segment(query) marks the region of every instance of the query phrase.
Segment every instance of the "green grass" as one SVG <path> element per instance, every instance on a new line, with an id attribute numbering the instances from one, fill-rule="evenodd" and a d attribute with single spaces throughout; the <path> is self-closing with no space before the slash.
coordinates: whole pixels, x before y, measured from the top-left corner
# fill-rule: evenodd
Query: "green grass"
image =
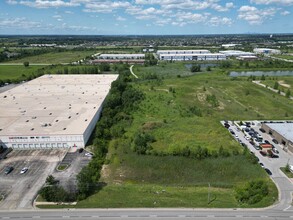
<path id="1" fill-rule="evenodd" d="M 58 171 L 62 171 L 66 170 L 69 166 L 70 165 L 59 165 L 57 168 Z"/>
<path id="2" fill-rule="evenodd" d="M 76 206 L 60 205 L 39 205 L 38 208 L 156 208 L 163 207 L 170 208 L 174 207 L 197 208 L 247 208 L 248 206 L 244 204 L 238 204 L 234 196 L 234 190 L 231 188 L 218 188 L 211 186 L 210 188 L 206 186 L 202 187 L 192 186 L 188 187 L 176 186 L 169 186 L 149 184 L 114 184 L 106 186 L 98 193 L 82 201 L 78 202 Z M 265 197 L 262 201 L 249 207 L 254 207 L 254 208 L 267 206 L 275 201 L 277 194 L 274 185 L 271 185 L 269 189 L 272 191 L 269 196 Z M 208 201 L 208 196 L 210 194 L 210 198 Z"/>
<path id="3" fill-rule="evenodd" d="M 10 80 L 17 79 L 23 76 L 24 75 L 28 76 L 29 75 L 36 72 L 37 69 L 42 68 L 42 66 L 33 66 L 25 67 L 22 65 L 11 65 L 13 66 L 7 65 L 0 65 L 0 78 L 1 80 L 5 80 L 10 79 Z"/>
<path id="4" fill-rule="evenodd" d="M 108 202 L 108 207 L 143 207 L 142 203 L 149 208 L 153 204 L 147 199 L 147 195 L 143 195 L 136 200 L 130 198 L 131 203 L 117 205 L 117 197 L 125 198 L 128 190 L 130 195 L 135 194 L 139 188 L 154 186 L 170 187 L 175 190 L 179 186 L 186 190 L 194 190 L 194 197 L 200 197 L 197 199 L 204 201 L 206 197 L 195 189 L 205 189 L 209 182 L 217 193 L 223 192 L 230 196 L 229 204 L 217 205 L 213 207 L 248 207 L 233 201 L 234 187 L 251 180 L 262 179 L 267 181 L 270 187 L 270 195 L 257 204 L 249 207 L 262 207 L 270 205 L 277 199 L 277 189 L 264 171 L 257 164 L 253 164 L 241 155 L 243 149 L 220 123 L 221 120 L 285 119 L 285 113 L 293 117 L 292 101 L 248 81 L 246 77 L 236 78 L 228 77 L 225 72 L 207 72 L 189 76 L 190 72 L 186 69 L 184 65 L 175 63 L 163 67 L 159 66 L 151 67 L 136 67 L 135 71 L 138 75 L 155 73 L 165 79 L 160 81 L 156 80 L 143 81 L 139 80 L 132 85 L 144 92 L 145 98 L 134 113 L 132 126 L 128 128 L 123 138 L 111 141 L 109 149 L 108 159 L 109 163 L 103 174 L 101 181 L 108 183 L 106 187 L 89 199 L 78 203 L 84 207 L 102 206 L 96 200 L 113 190 L 113 197 L 107 194 Z M 223 158 L 211 158 L 200 160 L 176 156 L 137 155 L 131 150 L 133 136 L 139 131 L 151 133 L 157 140 L 152 144 L 153 150 L 162 155 L 172 154 L 173 150 L 187 146 L 194 148 L 200 146 L 217 151 L 221 145 L 231 152 L 238 151 L 240 155 Z M 187 196 L 183 203 L 159 203 L 163 207 L 171 206 L 202 207 L 209 207 L 205 204 L 196 201 L 190 201 Z M 205 100 L 208 94 L 215 94 L 220 106 L 214 107 Z M 200 108 L 202 113 L 202 117 L 188 113 L 188 109 L 193 106 Z M 169 92 L 170 86 L 174 89 L 175 93 Z M 181 77 L 177 78 L 178 73 Z"/>
<path id="5" fill-rule="evenodd" d="M 293 60 L 293 56 L 289 55 L 273 55 L 272 57 L 280 58 L 289 60 Z"/>
<path id="6" fill-rule="evenodd" d="M 283 173 L 289 178 L 293 178 L 293 173 L 289 171 L 289 172 L 286 171 L 286 167 L 282 167 L 280 168 Z"/>
<path id="7" fill-rule="evenodd" d="M 56 52 L 52 52 L 35 56 L 32 56 L 19 59 L 15 60 L 9 61 L 9 63 L 22 63 L 26 61 L 30 61 L 28 62 L 33 63 L 39 64 L 37 63 L 44 64 L 54 64 L 69 63 L 80 60 L 95 53 L 97 53 L 98 52 L 94 50 L 92 51 L 76 51 Z"/>
<path id="8" fill-rule="evenodd" d="M 266 77 L 266 79 L 262 81 L 262 83 L 268 86 L 273 88 L 275 83 L 275 82 L 279 82 L 279 86 L 278 89 L 279 89 L 286 92 L 288 88 L 292 90 L 293 92 L 293 77 L 287 76 L 280 76 L 278 77 Z M 281 85 L 283 84 L 288 84 L 285 86 Z M 287 86 L 288 85 L 290 86 Z"/>

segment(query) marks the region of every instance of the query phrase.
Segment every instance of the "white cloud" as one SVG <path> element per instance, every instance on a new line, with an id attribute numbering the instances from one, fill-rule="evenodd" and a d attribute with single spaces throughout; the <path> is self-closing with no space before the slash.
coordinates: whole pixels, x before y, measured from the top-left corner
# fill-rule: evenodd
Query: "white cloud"
<path id="1" fill-rule="evenodd" d="M 196 0 L 135 0 L 135 3 L 139 5 L 157 5 L 161 6 L 162 9 L 171 9 L 192 10 L 203 10 L 209 8 L 213 9 L 217 11 L 227 11 L 235 6 L 234 5 L 231 1 L 227 3 L 223 6 L 217 3 L 221 2 L 218 0 L 200 0 L 202 1 Z"/>
<path id="2" fill-rule="evenodd" d="M 115 19 L 118 21 L 125 21 L 126 19 L 126 18 L 119 16 Z"/>
<path id="3" fill-rule="evenodd" d="M 109 13 L 115 10 L 120 9 L 127 8 L 131 6 L 132 5 L 128 2 L 119 1 L 115 2 L 105 1 L 95 1 L 87 0 L 86 2 L 84 11 L 87 12 L 96 12 L 105 13 Z"/>
<path id="4" fill-rule="evenodd" d="M 15 0 L 6 0 L 7 3 L 13 5 L 17 4 L 18 2 Z"/>
<path id="5" fill-rule="evenodd" d="M 70 7 L 79 6 L 80 4 L 76 2 L 72 1 L 53 0 L 37 0 L 33 1 L 29 0 L 22 0 L 18 2 L 20 3 L 19 4 L 31 7 L 40 8 L 45 8 L 56 7 L 54 8 L 63 7 Z"/>
<path id="6" fill-rule="evenodd" d="M 251 3 L 260 4 L 268 5 L 271 4 L 288 5 L 293 5 L 293 0 L 250 0 Z"/>
<path id="7" fill-rule="evenodd" d="M 66 14 L 75 14 L 71 11 L 65 11 Z"/>
<path id="8" fill-rule="evenodd" d="M 232 19 L 226 17 L 220 18 L 222 17 L 219 17 L 215 16 L 217 17 L 213 17 L 208 21 L 208 25 L 209 24 L 212 26 L 221 26 L 219 25 L 231 26 L 233 22 L 232 23 Z"/>
<path id="9" fill-rule="evenodd" d="M 285 16 L 290 14 L 290 12 L 288 11 L 283 11 L 282 10 L 281 15 Z"/>
<path id="10" fill-rule="evenodd" d="M 274 8 L 260 9 L 255 8 L 257 7 L 250 6 L 244 5 L 246 6 L 241 6 L 239 10 L 237 11 L 239 12 L 238 17 L 239 19 L 247 21 L 249 24 L 254 25 L 258 25 L 262 24 L 265 20 L 272 18 L 276 13 L 278 9 Z"/>
<path id="11" fill-rule="evenodd" d="M 13 28 L 19 28 L 24 29 L 37 28 L 41 27 L 41 23 L 40 22 L 30 21 L 25 18 L 26 17 L 22 17 L 20 18 L 13 18 L 0 20 L 0 27 L 3 27 L 8 28 L 6 27 Z"/>

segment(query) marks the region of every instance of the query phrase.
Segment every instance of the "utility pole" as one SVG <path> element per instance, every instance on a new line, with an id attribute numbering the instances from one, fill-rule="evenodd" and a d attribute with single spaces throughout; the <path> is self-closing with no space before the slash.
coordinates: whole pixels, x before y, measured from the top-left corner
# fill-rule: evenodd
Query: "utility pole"
<path id="1" fill-rule="evenodd" d="M 208 189 L 208 205 L 210 202 L 210 183 L 208 183 L 209 188 Z"/>

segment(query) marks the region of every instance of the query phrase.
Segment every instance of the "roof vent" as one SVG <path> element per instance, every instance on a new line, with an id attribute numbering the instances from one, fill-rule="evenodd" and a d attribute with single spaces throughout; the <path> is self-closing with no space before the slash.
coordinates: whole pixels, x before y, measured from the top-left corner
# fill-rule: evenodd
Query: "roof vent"
<path id="1" fill-rule="evenodd" d="M 26 122 L 29 122 L 29 120 L 26 120 Z"/>
<path id="2" fill-rule="evenodd" d="M 87 120 L 88 119 L 85 119 L 85 123 Z"/>
<path id="3" fill-rule="evenodd" d="M 76 115 L 79 115 L 79 113 L 76 113 Z"/>
<path id="4" fill-rule="evenodd" d="M 32 118 L 32 119 L 36 119 L 38 117 L 35 116 L 33 117 Z"/>
<path id="5" fill-rule="evenodd" d="M 49 115 L 52 115 L 52 113 L 49 113 Z"/>
<path id="6" fill-rule="evenodd" d="M 66 128 L 63 128 L 63 130 L 66 130 Z"/>
<path id="7" fill-rule="evenodd" d="M 33 129 L 35 128 L 31 128 L 31 131 L 35 130 Z"/>
<path id="8" fill-rule="evenodd" d="M 60 120 L 55 120 L 55 122 L 58 122 Z"/>
<path id="9" fill-rule="evenodd" d="M 67 118 L 70 119 L 72 117 L 70 116 Z"/>

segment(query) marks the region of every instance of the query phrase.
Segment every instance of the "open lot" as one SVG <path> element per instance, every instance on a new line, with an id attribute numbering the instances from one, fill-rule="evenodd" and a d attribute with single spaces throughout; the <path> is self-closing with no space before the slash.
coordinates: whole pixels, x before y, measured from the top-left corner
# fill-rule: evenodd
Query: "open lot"
<path id="1" fill-rule="evenodd" d="M 132 204 L 117 204 L 117 198 L 125 198 L 125 190 L 130 195 L 139 195 L 138 190 L 146 191 L 153 186 L 180 186 L 187 191 L 193 186 L 203 187 L 204 191 L 208 189 L 209 182 L 214 189 L 213 193 L 219 200 L 223 199 L 220 194 L 224 190 L 233 197 L 235 187 L 254 180 L 262 180 L 268 183 L 270 194 L 260 203 L 253 205 L 253 207 L 262 207 L 273 204 L 278 197 L 276 188 L 265 171 L 258 163 L 252 164 L 243 154 L 243 148 L 219 122 L 226 119 L 239 120 L 281 120 L 293 116 L 292 101 L 256 85 L 248 81 L 246 77 L 232 78 L 228 76 L 226 72 L 219 71 L 200 73 L 192 76 L 180 75 L 187 70 L 181 69 L 183 64 L 175 64 L 149 68 L 137 67 L 133 70 L 138 76 L 156 74 L 159 79 L 139 79 L 132 85 L 145 93 L 145 98 L 140 104 L 138 110 L 132 113 L 133 119 L 132 125 L 126 128 L 126 132 L 123 138 L 111 141 L 109 149 L 108 159 L 110 163 L 104 166 L 102 173 L 102 180 L 108 184 L 96 194 L 85 201 L 79 202 L 77 206 L 103 207 L 98 201 L 99 196 L 104 195 L 108 198 L 107 202 L 109 207 L 129 207 L 156 206 L 149 203 L 153 196 L 152 192 L 133 200 Z M 197 159 L 186 156 L 175 156 L 178 151 L 186 149 L 196 152 L 199 146 L 206 149 L 210 152 L 218 152 L 221 147 L 229 152 L 231 156 L 223 157 L 211 157 L 203 159 Z M 133 151 L 134 144 L 133 140 L 138 132 L 144 132 L 153 136 L 155 141 L 150 143 L 151 149 L 146 155 L 139 155 Z M 226 204 L 226 207 L 252 207 L 244 204 L 240 204 L 230 199 L 233 204 Z M 195 200 L 186 196 L 186 204 L 192 204 Z M 169 196 L 180 202 L 180 197 L 175 193 Z M 194 189 L 193 193 L 194 197 L 203 196 Z M 209 206 L 219 207 L 217 199 Z M 283 176 L 272 169 L 273 175 Z M 206 204 L 199 207 L 210 207 Z M 163 207 L 168 205 L 161 203 Z"/>
<path id="2" fill-rule="evenodd" d="M 69 63 L 83 59 L 86 57 L 96 53 L 98 52 L 95 50 L 91 50 L 89 51 L 76 51 L 56 52 L 52 52 L 35 56 L 31 56 L 7 62 L 8 63 L 22 63 L 26 61 L 37 64 L 37 63 L 44 64 L 56 64 Z"/>

